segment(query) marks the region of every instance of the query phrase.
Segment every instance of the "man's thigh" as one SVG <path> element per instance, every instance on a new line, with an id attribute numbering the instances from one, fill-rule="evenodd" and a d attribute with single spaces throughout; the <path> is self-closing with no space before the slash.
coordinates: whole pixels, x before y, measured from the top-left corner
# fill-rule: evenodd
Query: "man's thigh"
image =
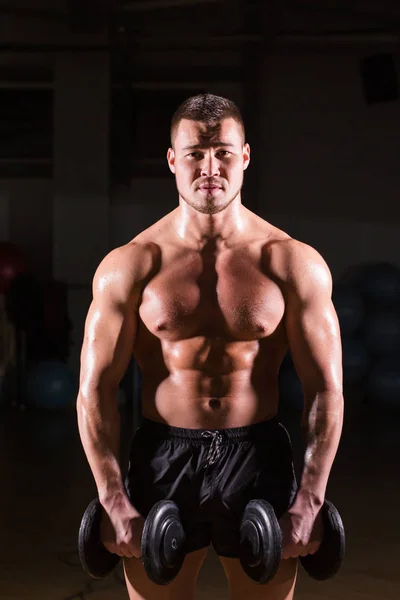
<path id="1" fill-rule="evenodd" d="M 228 580 L 230 595 L 230 600 L 292 600 L 294 596 L 294 592 L 297 574 L 297 559 L 283 560 L 274 578 L 268 583 L 264 585 L 257 584 L 248 577 L 242 568 L 239 559 L 219 557 L 225 571 L 226 576 Z"/>
<path id="2" fill-rule="evenodd" d="M 195 588 L 198 575 L 201 567 L 207 554 L 208 548 L 203 549 L 193 552 L 187 554 L 182 567 L 176 578 L 169 584 L 165 586 L 161 586 L 154 583 L 149 580 L 146 574 L 142 561 L 137 559 L 125 559 L 124 563 L 125 577 L 130 600 L 194 600 L 195 596 Z"/>

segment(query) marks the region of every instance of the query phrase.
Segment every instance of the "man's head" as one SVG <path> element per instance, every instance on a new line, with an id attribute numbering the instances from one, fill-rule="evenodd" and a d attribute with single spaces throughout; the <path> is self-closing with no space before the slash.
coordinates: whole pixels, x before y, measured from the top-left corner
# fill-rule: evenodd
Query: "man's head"
<path id="1" fill-rule="evenodd" d="M 168 161 L 171 171 L 175 174 L 178 191 L 182 199 L 198 211 L 207 214 L 214 214 L 226 208 L 239 194 L 243 183 L 243 173 L 249 164 L 250 156 L 249 146 L 245 142 L 244 126 L 240 112 L 236 105 L 228 99 L 210 94 L 201 94 L 186 100 L 176 111 L 171 122 L 171 147 L 168 151 Z"/>
<path id="2" fill-rule="evenodd" d="M 200 122 L 212 126 L 225 119 L 232 118 L 238 125 L 242 133 L 242 142 L 245 143 L 245 135 L 244 124 L 239 110 L 235 103 L 230 100 L 223 97 L 210 94 L 201 94 L 191 97 L 184 101 L 178 108 L 174 114 L 171 121 L 171 144 L 173 148 L 176 134 L 181 121 L 184 120 L 190 120 Z"/>

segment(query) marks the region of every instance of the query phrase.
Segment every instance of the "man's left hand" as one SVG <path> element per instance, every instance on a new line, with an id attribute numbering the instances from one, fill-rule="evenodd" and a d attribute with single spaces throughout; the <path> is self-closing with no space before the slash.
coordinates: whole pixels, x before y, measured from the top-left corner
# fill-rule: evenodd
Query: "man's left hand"
<path id="1" fill-rule="evenodd" d="M 313 554 L 317 551 L 321 543 L 323 534 L 323 526 L 322 517 L 320 511 L 315 512 L 310 510 L 300 510 L 293 507 L 284 514 L 280 520 L 280 524 L 282 532 L 282 558 L 286 559 Z"/>

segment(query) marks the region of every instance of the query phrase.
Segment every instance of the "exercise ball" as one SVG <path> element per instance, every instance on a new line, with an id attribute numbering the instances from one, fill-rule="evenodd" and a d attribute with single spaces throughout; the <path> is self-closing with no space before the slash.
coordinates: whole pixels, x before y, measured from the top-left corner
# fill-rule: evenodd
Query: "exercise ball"
<path id="1" fill-rule="evenodd" d="M 352 338 L 342 338 L 342 355 L 343 377 L 344 384 L 355 384 L 361 382 L 368 370 L 370 363 L 370 357 L 368 352 L 364 345 L 359 340 Z"/>
<path id="2" fill-rule="evenodd" d="M 24 272 L 26 267 L 25 260 L 23 254 L 17 246 L 8 242 L 0 242 L 0 293 L 5 294 L 7 291 L 11 283 L 19 273 Z"/>
<path id="3" fill-rule="evenodd" d="M 360 289 L 366 301 L 377 308 L 400 307 L 400 269 L 395 265 L 388 263 L 378 263 L 365 266 L 360 284 Z"/>
<path id="4" fill-rule="evenodd" d="M 360 330 L 360 340 L 371 354 L 377 356 L 381 356 L 400 351 L 400 312 L 388 311 L 374 312 L 366 317 Z"/>
<path id="5" fill-rule="evenodd" d="M 278 381 L 279 383 L 279 396 L 283 406 L 295 410 L 300 411 L 303 409 L 304 401 L 302 385 L 298 376 L 291 358 L 290 354 L 287 354 L 280 368 Z"/>
<path id="6" fill-rule="evenodd" d="M 370 402 L 393 408 L 400 411 L 400 354 L 389 356 L 379 359 L 371 370 L 366 379 L 365 392 L 366 397 Z"/>
<path id="7" fill-rule="evenodd" d="M 50 360 L 40 362 L 29 368 L 27 372 L 25 389 L 27 406 L 47 410 L 57 410 L 70 407 L 75 404 L 78 390 L 77 380 L 67 364 L 60 361 Z"/>
<path id="8" fill-rule="evenodd" d="M 363 298 L 360 293 L 355 287 L 348 285 L 339 285 L 334 287 L 332 299 L 339 321 L 341 333 L 344 336 L 352 335 L 359 327 L 364 317 L 365 310 Z"/>

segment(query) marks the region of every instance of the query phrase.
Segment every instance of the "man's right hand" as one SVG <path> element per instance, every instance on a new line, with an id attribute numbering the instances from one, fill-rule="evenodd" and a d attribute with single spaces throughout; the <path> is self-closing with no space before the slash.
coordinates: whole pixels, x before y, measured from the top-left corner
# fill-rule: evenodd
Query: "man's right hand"
<path id="1" fill-rule="evenodd" d="M 132 558 L 141 558 L 141 539 L 145 520 L 131 504 L 128 497 L 125 495 L 114 498 L 102 505 L 103 509 L 101 524 L 101 540 L 106 549 L 110 552 L 116 554 L 121 557 Z"/>

